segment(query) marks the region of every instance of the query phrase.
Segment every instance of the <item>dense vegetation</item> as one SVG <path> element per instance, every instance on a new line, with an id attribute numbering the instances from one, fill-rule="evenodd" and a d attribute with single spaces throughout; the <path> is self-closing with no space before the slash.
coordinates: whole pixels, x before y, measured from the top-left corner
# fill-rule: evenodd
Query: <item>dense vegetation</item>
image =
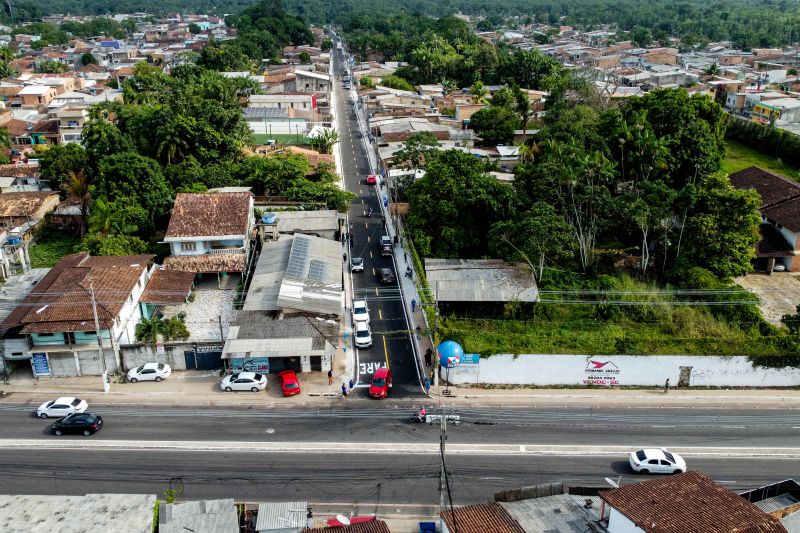
<path id="1" fill-rule="evenodd" d="M 414 0 L 391 1 L 387 0 L 291 0 L 287 6 L 289 12 L 302 16 L 307 22 L 344 24 L 358 16 L 379 13 L 385 16 L 401 14 L 424 15 L 440 18 L 457 13 L 487 17 L 480 28 L 489 29 L 499 26 L 510 17 L 517 17 L 517 21 L 572 25 L 587 29 L 595 29 L 607 24 L 615 24 L 639 43 L 646 43 L 652 40 L 664 42 L 670 37 L 677 36 L 686 47 L 710 41 L 731 40 L 735 46 L 744 48 L 778 46 L 798 41 L 800 34 L 800 6 L 785 1 L 767 0 L 720 0 L 710 3 L 697 0 L 676 0 L 659 3 L 636 0 L 605 0 L 598 2 L 583 0 L 495 0 L 488 2 L 473 0 L 452 0 L 441 2 Z M 35 20 L 48 13 L 94 14 L 145 12 L 156 14 L 171 12 L 220 14 L 225 13 L 240 13 L 252 5 L 251 0 L 188 0 L 179 2 L 147 0 L 53 0 L 44 3 L 31 0 L 18 0 L 12 4 L 15 20 Z M 10 19 L 7 5 L 3 5 L 6 22 Z"/>

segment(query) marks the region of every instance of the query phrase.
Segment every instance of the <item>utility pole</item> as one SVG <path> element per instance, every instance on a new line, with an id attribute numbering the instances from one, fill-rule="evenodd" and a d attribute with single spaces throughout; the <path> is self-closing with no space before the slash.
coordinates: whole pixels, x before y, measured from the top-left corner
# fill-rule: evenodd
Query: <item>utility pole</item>
<path id="1" fill-rule="evenodd" d="M 446 474 L 445 453 L 446 433 L 447 423 L 444 403 L 440 403 L 441 416 L 440 433 L 440 462 L 441 466 L 440 475 L 440 485 L 439 489 L 440 497 L 439 503 L 440 513 L 439 512 L 440 522 L 439 531 L 444 531 L 444 523 L 443 514 L 446 510 L 445 503 L 445 496 L 447 485 Z"/>
<path id="2" fill-rule="evenodd" d="M 99 319 L 95 295 L 92 282 L 90 282 L 89 288 L 89 292 L 91 299 L 92 306 L 95 325 L 95 332 L 98 343 L 98 351 L 103 371 L 102 377 L 103 389 L 105 393 L 108 393 L 110 389 L 106 364 L 102 342 Z M 111 338 L 111 331 L 109 328 L 109 335 Z"/>

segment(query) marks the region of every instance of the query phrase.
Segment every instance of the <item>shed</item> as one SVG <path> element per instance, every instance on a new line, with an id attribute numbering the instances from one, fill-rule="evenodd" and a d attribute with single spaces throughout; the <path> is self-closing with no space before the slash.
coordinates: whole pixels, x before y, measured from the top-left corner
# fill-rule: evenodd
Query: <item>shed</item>
<path id="1" fill-rule="evenodd" d="M 299 533 L 309 526 L 308 514 L 309 514 L 308 502 L 297 501 L 293 502 L 282 502 L 258 503 L 258 514 L 256 524 L 256 531 L 259 533 L 265 532 L 274 533 Z"/>
<path id="2" fill-rule="evenodd" d="M 200 532 L 204 531 L 218 533 L 239 533 L 239 522 L 233 498 L 229 499 L 191 501 L 161 505 L 159 511 L 159 533 L 185 533 L 189 531 Z"/>

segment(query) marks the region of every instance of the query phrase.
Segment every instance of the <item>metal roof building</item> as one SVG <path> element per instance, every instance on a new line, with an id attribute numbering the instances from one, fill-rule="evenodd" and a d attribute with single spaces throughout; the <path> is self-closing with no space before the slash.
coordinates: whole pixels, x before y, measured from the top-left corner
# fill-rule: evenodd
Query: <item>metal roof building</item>
<path id="1" fill-rule="evenodd" d="M 258 503 L 258 513 L 256 525 L 256 531 L 260 533 L 264 532 L 275 533 L 299 533 L 309 525 L 307 516 L 308 510 L 308 503 L 299 501 L 297 502 L 282 502 Z"/>
<path id="2" fill-rule="evenodd" d="M 511 301 L 534 302 L 538 300 L 538 289 L 533 275 L 525 266 L 508 263 L 502 260 L 437 259 L 425 258 L 426 278 L 435 297 L 439 302 L 507 302 Z"/>
<path id="3" fill-rule="evenodd" d="M 280 319 L 274 318 L 268 311 L 240 311 L 234 323 L 230 326 L 223 350 L 223 359 L 253 357 L 267 355 L 271 357 L 333 356 L 339 332 L 339 325 L 337 321 L 305 316 L 291 316 Z"/>
<path id="4" fill-rule="evenodd" d="M 159 533 L 185 533 L 189 531 L 199 532 L 204 531 L 219 533 L 239 533 L 239 525 L 237 512 L 232 499 L 189 501 L 171 504 L 161 504 L 159 511 Z"/>

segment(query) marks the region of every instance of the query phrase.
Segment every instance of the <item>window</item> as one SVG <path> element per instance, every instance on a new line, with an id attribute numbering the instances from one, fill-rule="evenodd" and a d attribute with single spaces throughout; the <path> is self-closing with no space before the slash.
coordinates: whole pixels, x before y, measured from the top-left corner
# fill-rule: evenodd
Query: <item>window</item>
<path id="1" fill-rule="evenodd" d="M 196 249 L 196 243 L 194 242 L 183 242 L 185 243 L 181 243 L 181 250 L 184 251 L 195 251 Z"/>

